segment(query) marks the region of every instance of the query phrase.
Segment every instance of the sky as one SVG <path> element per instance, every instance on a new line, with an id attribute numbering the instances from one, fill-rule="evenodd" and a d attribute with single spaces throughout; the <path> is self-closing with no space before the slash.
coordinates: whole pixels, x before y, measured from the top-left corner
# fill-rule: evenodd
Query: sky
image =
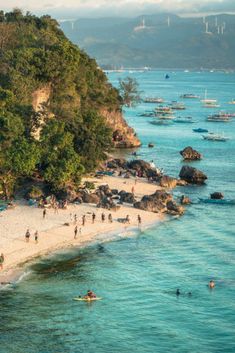
<path id="1" fill-rule="evenodd" d="M 64 0 L 0 0 L 0 10 L 9 11 L 16 6 L 24 11 L 29 11 L 37 15 L 48 14 L 58 19 L 67 18 L 91 17 L 114 16 L 121 16 L 123 17 L 157 13 L 162 12 L 166 12 L 184 15 L 212 14 L 213 13 L 235 13 L 235 0 L 144 0 Z"/>

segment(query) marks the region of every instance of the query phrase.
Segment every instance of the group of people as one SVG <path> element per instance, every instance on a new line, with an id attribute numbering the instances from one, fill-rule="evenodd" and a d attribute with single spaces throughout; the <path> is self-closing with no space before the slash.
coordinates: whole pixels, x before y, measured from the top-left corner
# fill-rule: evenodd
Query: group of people
<path id="1" fill-rule="evenodd" d="M 209 289 L 211 289 L 215 288 L 215 282 L 212 280 L 210 280 L 208 284 Z M 179 288 L 177 288 L 176 292 L 176 296 L 178 296 L 182 294 Z M 192 292 L 188 292 L 187 295 L 190 296 L 192 295 Z"/>
<path id="2" fill-rule="evenodd" d="M 28 228 L 25 234 L 25 238 L 26 242 L 29 242 L 31 235 L 30 231 L 29 230 Z M 38 242 L 39 234 L 37 230 L 34 232 L 34 238 L 36 245 Z"/>

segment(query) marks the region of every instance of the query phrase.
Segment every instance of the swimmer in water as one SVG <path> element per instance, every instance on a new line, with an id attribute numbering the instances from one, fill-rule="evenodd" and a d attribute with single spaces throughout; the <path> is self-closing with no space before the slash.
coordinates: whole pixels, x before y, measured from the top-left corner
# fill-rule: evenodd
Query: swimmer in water
<path id="1" fill-rule="evenodd" d="M 213 289 L 215 286 L 215 282 L 212 280 L 211 279 L 208 285 L 210 289 Z"/>
<path id="2" fill-rule="evenodd" d="M 177 296 L 181 294 L 179 288 L 178 290 L 177 288 L 176 293 Z"/>

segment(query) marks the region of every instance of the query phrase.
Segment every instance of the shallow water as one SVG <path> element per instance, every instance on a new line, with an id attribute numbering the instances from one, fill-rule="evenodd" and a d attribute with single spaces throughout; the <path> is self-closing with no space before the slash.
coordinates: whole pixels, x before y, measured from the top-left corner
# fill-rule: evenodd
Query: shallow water
<path id="1" fill-rule="evenodd" d="M 177 176 L 182 165 L 179 150 L 190 144 L 204 154 L 204 160 L 191 164 L 207 173 L 208 179 L 206 186 L 198 186 L 179 188 L 174 191 L 176 197 L 183 193 L 189 195 L 194 202 L 187 210 L 186 214 L 180 219 L 172 219 L 157 226 L 126 238 L 119 237 L 115 242 L 100 236 L 99 244 L 81 250 L 73 249 L 40 261 L 31 267 L 32 273 L 13 288 L 0 292 L 0 310 L 1 314 L 0 337 L 0 353 L 25 353 L 90 352 L 102 353 L 106 352 L 123 353 L 135 352 L 140 353 L 173 352 L 178 353 L 235 352 L 234 329 L 235 305 L 235 267 L 234 216 L 235 206 L 210 205 L 197 202 L 199 197 L 206 197 L 211 191 L 223 191 L 227 197 L 235 198 L 234 178 L 235 174 L 234 160 L 235 144 L 235 119 L 229 123 L 213 123 L 205 122 L 205 118 L 211 111 L 202 108 L 198 100 L 185 100 L 188 109 L 178 115 L 192 115 L 198 122 L 194 124 L 175 124 L 169 127 L 149 125 L 148 121 L 152 118 L 140 117 L 136 114 L 153 106 L 144 104 L 125 112 L 127 119 L 136 129 L 143 143 L 139 150 L 140 158 L 148 160 L 152 159 L 170 175 Z M 181 93 L 204 94 L 204 89 L 208 89 L 208 97 L 217 98 L 222 105 L 223 110 L 235 110 L 232 106 L 225 104 L 234 97 L 235 75 L 222 73 L 186 73 L 182 72 L 170 73 L 170 80 L 164 80 L 164 72 L 157 71 L 131 74 L 139 80 L 142 89 L 150 96 L 158 96 L 175 101 Z M 212 131 L 223 131 L 232 138 L 225 143 L 203 141 L 200 135 L 192 132 L 194 127 L 207 127 Z M 71 299 L 90 288 L 94 290 L 104 299 L 95 303 L 76 302 Z M 212 277 L 216 283 L 216 288 L 210 291 L 206 285 Z M 114 73 L 109 75 L 111 81 L 115 83 L 120 75 Z M 155 143 L 155 147 L 150 150 L 146 145 L 151 141 Z M 183 293 L 177 298 L 175 292 L 178 287 Z"/>

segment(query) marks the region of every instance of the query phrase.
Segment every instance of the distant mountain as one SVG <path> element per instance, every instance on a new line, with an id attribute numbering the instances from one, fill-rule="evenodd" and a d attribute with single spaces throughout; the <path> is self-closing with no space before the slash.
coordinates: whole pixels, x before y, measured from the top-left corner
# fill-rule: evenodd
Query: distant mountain
<path id="1" fill-rule="evenodd" d="M 69 39 L 83 48 L 103 66 L 108 65 L 114 67 L 139 67 L 148 66 L 154 68 L 228 68 L 235 68 L 235 15 L 227 15 L 209 16 L 205 18 L 183 18 L 175 15 L 161 14 L 153 15 L 140 16 L 136 18 L 110 18 L 88 19 L 79 19 L 75 21 L 66 21 L 61 23 L 61 28 Z"/>

